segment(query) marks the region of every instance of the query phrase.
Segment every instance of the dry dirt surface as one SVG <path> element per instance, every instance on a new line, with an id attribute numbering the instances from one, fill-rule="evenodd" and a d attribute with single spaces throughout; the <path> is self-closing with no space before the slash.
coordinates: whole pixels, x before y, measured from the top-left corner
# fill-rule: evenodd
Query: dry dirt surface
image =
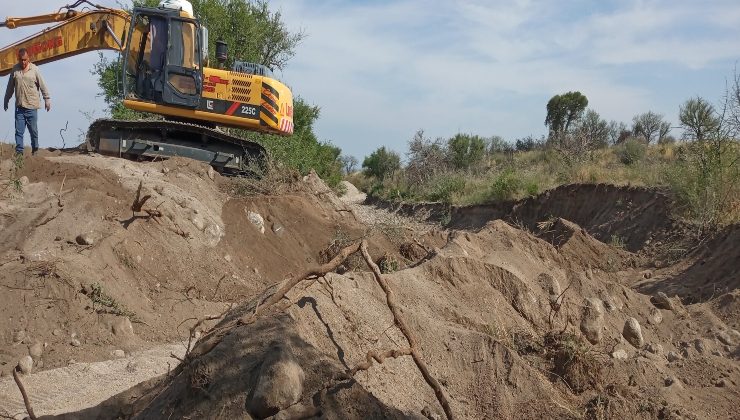
<path id="1" fill-rule="evenodd" d="M 59 418 L 550 418 L 734 418 L 740 398 L 739 228 L 733 225 L 686 251 L 677 261 L 656 263 L 655 243 L 677 238 L 669 213 L 671 202 L 647 190 L 574 185 L 507 208 L 469 210 L 454 229 L 446 230 L 361 205 L 356 191 L 341 201 L 315 175 L 274 190 L 279 195 L 243 195 L 234 180 L 222 178 L 203 165 L 181 159 L 140 163 L 72 152 L 44 152 L 17 169 L 7 157 L 0 162 L 0 175 L 8 187 L 0 194 L 0 336 L 2 340 L 0 397 L 12 393 L 12 379 L 6 377 L 19 360 L 30 354 L 34 373 L 21 375 L 39 415 L 55 415 Z M 118 363 L 162 344 L 188 340 L 192 327 L 194 350 L 183 357 L 184 350 L 146 370 L 152 375 L 126 381 L 145 381 L 125 391 L 111 388 L 79 404 L 52 404 L 45 371 L 75 362 Z M 328 272 L 313 270 L 364 239 L 369 243 L 369 256 L 385 273 L 372 273 L 358 251 Z M 152 195 L 134 214 L 131 208 L 141 182 L 141 196 Z M 0 412 L 17 415 L 19 392 L 11 406 L 0 401 Z M 74 375 L 60 376 L 65 387 L 75 389 Z M 194 327 L 196 319 L 218 314 L 211 320 Z M 125 375 L 111 368 L 109 376 Z"/>

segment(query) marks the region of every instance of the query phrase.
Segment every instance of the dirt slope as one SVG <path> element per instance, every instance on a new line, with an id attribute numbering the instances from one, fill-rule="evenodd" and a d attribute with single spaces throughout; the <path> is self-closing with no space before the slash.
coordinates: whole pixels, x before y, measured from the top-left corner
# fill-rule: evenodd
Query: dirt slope
<path id="1" fill-rule="evenodd" d="M 648 247 L 683 235 L 669 218 L 670 200 L 652 191 L 604 186 L 566 186 L 503 210 L 480 209 L 455 216 L 460 229 L 448 232 L 404 221 L 392 213 L 375 214 L 357 203 L 357 193 L 342 202 L 315 177 L 309 177 L 279 196 L 231 197 L 229 182 L 201 165 L 184 160 L 138 163 L 97 156 L 49 152 L 28 160 L 17 176 L 27 176 L 22 193 L 7 188 L 0 197 L 0 259 L 2 368 L 5 373 L 25 354 L 43 348 L 34 370 L 108 358 L 115 349 L 129 352 L 184 338 L 195 317 L 221 312 L 235 304 L 218 326 L 255 312 L 258 303 L 274 293 L 282 280 L 327 260 L 328 251 L 368 236 L 373 260 L 397 261 L 386 277 L 405 321 L 418 337 L 421 356 L 442 387 L 456 418 L 733 418 L 740 395 L 740 344 L 737 278 L 737 227 L 731 227 L 673 264 L 656 264 L 644 255 Z M 366 360 L 367 352 L 400 349 L 407 345 L 372 274 L 359 268 L 357 256 L 353 263 L 308 285 L 303 282 L 288 294 L 287 309 L 260 318 L 252 324 L 231 326 L 216 347 L 166 375 L 149 380 L 94 406 L 58 418 L 441 418 L 442 408 L 409 356 L 388 359 L 346 379 L 346 371 Z M 144 208 L 162 213 L 161 217 L 132 216 L 130 207 L 140 180 L 144 194 L 152 195 Z M 2 178 L 13 180 L 13 168 L 0 159 Z M 89 232 L 93 245 L 79 245 L 76 238 Z M 34 374 L 25 380 L 45 397 Z M 2 377 L 0 390 L 12 384 Z"/>
<path id="2" fill-rule="evenodd" d="M 327 187 L 311 178 L 297 184 L 290 194 L 272 197 L 233 197 L 226 193 L 229 181 L 208 170 L 208 166 L 177 158 L 164 162 L 141 163 L 76 153 L 43 151 L 39 157 L 27 157 L 22 168 L 16 170 L 7 154 L 0 162 L 0 176 L 3 186 L 0 196 L 0 324 L 0 375 L 7 375 L 21 357 L 28 354 L 31 346 L 40 345 L 43 354 L 34 360 L 36 370 L 111 358 L 113 350 L 132 351 L 150 347 L 154 343 L 169 343 L 187 336 L 187 318 L 222 312 L 230 303 L 243 301 L 308 264 L 317 263 L 320 250 L 328 246 L 339 232 L 349 236 L 360 235 L 365 230 L 350 213 L 337 211 L 345 207 L 336 197 L 326 198 Z M 132 213 L 131 206 L 141 181 L 142 196 L 152 195 L 143 207 L 162 216 L 152 218 L 145 212 Z M 371 236 L 372 247 L 394 252 L 395 246 L 381 234 Z M 262 219 L 260 227 L 250 221 L 250 213 Z M 11 184 L 17 178 L 21 189 Z"/>
<path id="3" fill-rule="evenodd" d="M 461 418 L 579 418 L 590 409 L 631 418 L 729 418 L 734 412 L 740 378 L 735 347 L 728 350 L 715 334 L 729 329 L 704 303 L 685 307 L 676 301 L 674 310 L 657 310 L 646 296 L 624 285 L 623 280 L 640 274 L 635 270 L 609 272 L 598 269 L 575 270 L 571 259 L 551 244 L 498 220 L 476 233 L 462 232 L 453 235 L 447 244 L 421 265 L 387 275 L 406 320 L 418 335 L 424 358 L 447 392 L 454 412 Z M 267 317 L 254 324 L 234 328 L 213 351 L 195 360 L 178 375 L 164 379 L 151 390 L 133 390 L 134 395 L 145 395 L 134 408 L 136 418 L 187 417 L 212 418 L 244 416 L 260 381 L 266 380 L 263 371 L 277 354 L 304 369 L 300 400 L 285 412 L 287 417 L 309 414 L 325 418 L 422 417 L 422 413 L 442 415 L 434 396 L 408 357 L 390 360 L 356 376 L 354 381 L 333 381 L 337 374 L 364 361 L 366 352 L 404 347 L 404 338 L 395 327 L 382 291 L 367 272 L 331 276 L 289 296 L 296 303 L 283 314 Z M 566 370 L 567 385 L 551 372 L 556 368 L 548 355 L 552 350 L 543 339 L 551 330 L 572 332 L 567 337 L 587 350 L 573 353 L 588 360 L 582 377 Z M 585 298 L 594 298 L 606 306 L 600 343 L 593 346 L 577 338 Z M 636 347 L 622 337 L 623 324 L 632 316 L 641 324 L 644 344 Z M 550 324 L 550 295 L 553 289 L 564 290 L 565 302 Z M 254 301 L 231 312 L 227 320 L 254 311 Z M 670 351 L 678 354 L 679 360 L 669 362 L 665 357 Z M 119 400 L 113 399 L 103 412 L 109 413 Z M 722 388 L 714 384 L 724 379 Z"/>

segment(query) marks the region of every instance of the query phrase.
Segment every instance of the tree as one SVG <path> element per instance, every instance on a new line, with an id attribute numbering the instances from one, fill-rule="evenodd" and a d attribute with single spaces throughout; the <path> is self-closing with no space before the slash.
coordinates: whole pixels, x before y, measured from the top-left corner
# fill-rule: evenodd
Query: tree
<path id="1" fill-rule="evenodd" d="M 702 141 L 711 133 L 719 128 L 720 122 L 714 108 L 709 102 L 702 98 L 698 97 L 687 100 L 684 104 L 680 106 L 679 115 L 679 120 L 684 130 L 684 138 L 693 139 Z"/>
<path id="2" fill-rule="evenodd" d="M 229 56 L 226 63 L 227 68 L 232 66 L 234 60 L 243 60 L 262 64 L 273 70 L 282 70 L 293 56 L 297 45 L 306 36 L 302 32 L 292 33 L 288 30 L 284 22 L 280 11 L 270 12 L 268 1 L 262 0 L 190 0 L 196 16 L 209 31 L 209 53 L 212 59 L 215 58 L 215 42 L 220 39 L 226 42 L 229 47 Z"/>
<path id="3" fill-rule="evenodd" d="M 609 139 L 610 145 L 616 145 L 622 142 L 627 138 L 631 136 L 631 132 L 629 130 L 627 126 L 624 122 L 618 122 L 613 120 L 608 123 Z"/>
<path id="4" fill-rule="evenodd" d="M 520 139 L 515 140 L 515 150 L 519 152 L 525 152 L 537 149 L 543 147 L 543 142 L 536 139 L 530 135 Z"/>
<path id="5" fill-rule="evenodd" d="M 406 155 L 408 160 L 405 171 L 405 175 L 409 185 L 416 186 L 423 184 L 440 172 L 447 170 L 449 165 L 447 158 L 447 153 L 444 147 L 442 139 L 432 140 L 424 137 L 424 130 L 418 130 L 408 144 L 409 150 Z"/>
<path id="6" fill-rule="evenodd" d="M 609 127 L 607 122 L 594 110 L 588 110 L 582 118 L 578 121 L 577 137 L 582 138 L 585 143 L 587 149 L 590 150 L 606 147 L 609 141 Z"/>
<path id="7" fill-rule="evenodd" d="M 458 169 L 468 169 L 478 164 L 484 158 L 486 149 L 485 140 L 479 136 L 475 135 L 462 134 L 458 134 L 448 140 L 447 149 L 450 161 L 453 166 Z"/>
<path id="8" fill-rule="evenodd" d="M 328 142 L 319 141 L 313 130 L 314 126 L 320 115 L 320 108 L 315 105 L 309 105 L 302 97 L 298 96 L 294 100 L 294 133 L 290 137 L 256 134 L 248 131 L 232 129 L 232 133 L 238 136 L 259 142 L 271 153 L 272 157 L 286 165 L 297 169 L 301 174 L 306 174 L 312 169 L 332 187 L 341 181 L 342 164 L 339 160 L 341 149 Z"/>
<path id="9" fill-rule="evenodd" d="M 354 172 L 359 162 L 354 156 L 348 155 L 342 155 L 339 160 L 342 164 L 345 174 L 349 175 Z"/>
<path id="10" fill-rule="evenodd" d="M 505 141 L 503 137 L 497 135 L 493 135 L 488 141 L 489 146 L 488 147 L 488 154 L 506 153 L 510 153 L 514 150 L 513 146 L 509 143 Z"/>
<path id="11" fill-rule="evenodd" d="M 366 175 L 374 177 L 382 182 L 384 180 L 388 177 L 392 176 L 396 171 L 400 169 L 400 156 L 395 152 L 387 150 L 384 146 L 379 148 L 364 159 L 362 166 Z"/>
<path id="12" fill-rule="evenodd" d="M 565 133 L 567 133 L 572 123 L 579 119 L 588 104 L 588 99 L 578 91 L 553 96 L 548 102 L 546 107 L 547 111 L 547 115 L 545 121 L 545 125 L 549 127 L 551 136 L 559 138 Z"/>
<path id="13" fill-rule="evenodd" d="M 670 131 L 671 127 L 669 122 L 665 121 L 663 115 L 649 111 L 649 112 L 637 115 L 633 119 L 633 125 L 632 129 L 633 135 L 643 138 L 648 145 L 655 140 L 662 140 Z"/>
<path id="14" fill-rule="evenodd" d="M 727 127 L 729 136 L 736 139 L 740 137 L 740 74 L 736 69 L 729 83 L 725 93 L 723 111 L 724 119 L 723 124 Z"/>

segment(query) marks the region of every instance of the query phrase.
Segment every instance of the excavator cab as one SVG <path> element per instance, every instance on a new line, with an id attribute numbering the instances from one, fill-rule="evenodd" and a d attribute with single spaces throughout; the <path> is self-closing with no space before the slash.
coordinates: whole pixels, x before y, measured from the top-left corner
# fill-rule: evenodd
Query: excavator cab
<path id="1" fill-rule="evenodd" d="M 202 92 L 203 64 L 206 60 L 207 32 L 186 10 L 158 7 L 160 8 L 134 8 L 126 49 L 123 53 L 123 92 L 126 99 L 195 109 L 199 106 Z"/>

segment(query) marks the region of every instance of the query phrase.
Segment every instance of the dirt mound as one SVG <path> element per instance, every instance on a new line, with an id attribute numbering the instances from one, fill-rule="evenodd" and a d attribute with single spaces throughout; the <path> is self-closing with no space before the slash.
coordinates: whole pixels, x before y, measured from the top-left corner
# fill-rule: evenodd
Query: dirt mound
<path id="1" fill-rule="evenodd" d="M 74 363 L 109 359 L 114 350 L 132 351 L 182 339 L 189 332 L 182 322 L 197 316 L 222 312 L 229 304 L 251 298 L 266 287 L 317 261 L 319 252 L 339 234 L 360 237 L 366 230 L 319 179 L 310 175 L 287 195 L 238 197 L 228 196 L 230 179 L 222 178 L 207 165 L 184 159 L 140 163 L 75 152 L 45 151 L 38 156 L 28 157 L 18 169 L 9 157 L 0 161 L 0 178 L 8 182 L 0 194 L 0 320 L 0 338 L 4 341 L 0 353 L 0 376 L 8 373 L 33 345 L 41 345 L 43 354 L 34 358 L 34 370 L 42 370 Z M 397 247 L 377 231 L 370 236 L 371 249 L 399 256 Z M 140 184 L 140 197 L 150 196 L 139 211 L 133 212 L 131 207 Z"/>
<path id="2" fill-rule="evenodd" d="M 342 201 L 350 203 L 357 203 L 362 202 L 366 199 L 367 195 L 359 190 L 351 183 L 347 181 L 342 181 L 341 184 L 344 187 L 345 191 L 341 197 Z"/>
<path id="3" fill-rule="evenodd" d="M 565 219 L 559 218 L 537 224 L 538 236 L 554 245 L 566 259 L 575 262 L 575 266 L 596 268 L 606 271 L 617 271 L 629 267 L 635 267 L 637 258 L 632 254 L 622 249 L 623 244 L 619 243 L 610 246 L 596 239 L 587 233 L 585 229 Z"/>
<path id="4" fill-rule="evenodd" d="M 620 408 L 618 415 L 633 418 L 684 416 L 689 418 L 728 417 L 734 413 L 740 378 L 737 362 L 717 337 L 703 332 L 728 329 L 701 304 L 690 308 L 692 323 L 686 323 L 681 307 L 673 311 L 657 310 L 647 297 L 621 284 L 625 275 L 637 275 L 637 271 L 611 272 L 593 268 L 576 270 L 566 244 L 557 246 L 498 220 L 475 232 L 454 233 L 447 244 L 420 265 L 386 275 L 406 323 L 417 335 L 422 356 L 441 385 L 453 412 L 458 418 L 580 418 L 583 412 L 599 413 Z M 209 418 L 250 416 L 261 418 L 275 414 L 283 417 L 368 418 L 442 416 L 442 408 L 409 356 L 389 358 L 344 380 L 341 374 L 364 362 L 370 351 L 400 350 L 408 345 L 386 303 L 386 296 L 369 272 L 343 275 L 333 274 L 288 293 L 288 308 L 244 325 L 234 325 L 232 321 L 255 313 L 257 304 L 275 292 L 271 289 L 264 296 L 230 312 L 220 326 L 230 326 L 227 335 L 208 352 L 188 362 L 180 372 L 112 399 L 97 409 L 138 418 L 183 417 Z M 601 310 L 597 345 L 588 344 L 582 336 L 585 299 L 595 302 Z M 269 381 L 273 394 L 291 388 L 290 398 L 264 412 L 254 400 L 264 393 L 264 382 Z M 639 346 L 628 341 L 624 325 L 633 317 L 641 328 Z M 123 398 L 140 397 L 135 407 L 120 407 Z M 302 375 L 284 366 L 275 377 L 275 365 L 300 367 Z M 713 385 L 724 378 L 722 389 Z"/>

